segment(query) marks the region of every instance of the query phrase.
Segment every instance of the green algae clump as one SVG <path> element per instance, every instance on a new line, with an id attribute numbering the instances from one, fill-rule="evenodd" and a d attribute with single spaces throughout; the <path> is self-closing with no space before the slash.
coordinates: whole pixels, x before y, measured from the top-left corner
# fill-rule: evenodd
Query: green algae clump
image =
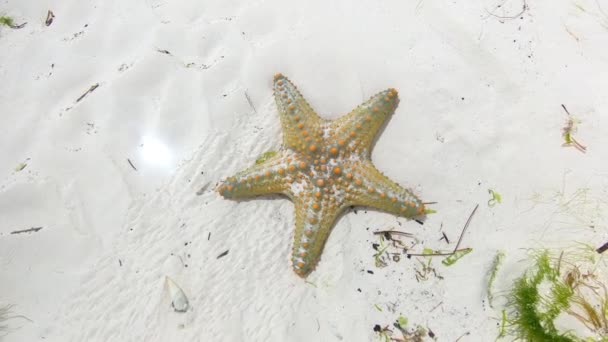
<path id="1" fill-rule="evenodd" d="M 268 151 L 259 156 L 257 160 L 255 162 L 256 165 L 258 165 L 263 163 L 269 159 L 277 155 L 277 152 L 275 151 Z"/>
<path id="2" fill-rule="evenodd" d="M 13 18 L 8 16 L 0 16 L 0 26 L 4 26 L 11 27 L 11 28 L 15 26 Z"/>
<path id="3" fill-rule="evenodd" d="M 586 247 L 575 251 L 562 251 L 557 258 L 547 250 L 534 252 L 534 265 L 521 277 L 516 280 L 509 296 L 507 322 L 509 334 L 521 340 L 535 342 L 554 341 L 558 342 L 599 341 L 608 341 L 608 292 L 604 284 L 607 279 L 600 278 L 606 274 L 601 274 L 603 264 L 591 248 Z M 578 333 L 586 330 L 584 338 L 574 334 L 573 330 L 561 331 L 555 326 L 558 318 L 581 324 L 587 329 L 576 329 Z M 501 338 L 505 334 L 501 331 Z"/>

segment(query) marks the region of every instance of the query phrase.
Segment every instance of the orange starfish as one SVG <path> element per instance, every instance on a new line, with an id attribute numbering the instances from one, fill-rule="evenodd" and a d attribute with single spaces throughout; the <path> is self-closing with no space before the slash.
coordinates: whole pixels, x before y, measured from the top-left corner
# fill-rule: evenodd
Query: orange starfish
<path id="1" fill-rule="evenodd" d="M 422 217 L 426 214 L 425 206 L 411 191 L 402 187 L 385 176 L 375 168 L 370 158 L 372 146 L 376 136 L 398 105 L 397 90 L 390 89 L 377 94 L 347 115 L 333 121 L 320 118 L 305 100 L 294 85 L 284 75 L 278 74 L 274 76 L 274 93 L 283 131 L 283 148 L 273 156 L 225 180 L 218 188 L 219 193 L 226 198 L 234 199 L 269 194 L 284 194 L 295 203 L 296 225 L 292 256 L 293 268 L 296 274 L 304 278 L 313 271 L 319 260 L 325 244 L 337 218 L 350 206 L 366 206 L 407 218 Z"/>

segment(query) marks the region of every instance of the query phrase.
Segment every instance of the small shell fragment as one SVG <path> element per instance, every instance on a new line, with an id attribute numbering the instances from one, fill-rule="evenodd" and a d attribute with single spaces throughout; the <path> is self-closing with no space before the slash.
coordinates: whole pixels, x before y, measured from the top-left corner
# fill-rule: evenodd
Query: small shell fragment
<path id="1" fill-rule="evenodd" d="M 166 282 L 170 297 L 172 302 L 172 306 L 176 312 L 186 312 L 189 307 L 189 303 L 187 298 L 183 290 L 170 278 L 166 275 Z"/>

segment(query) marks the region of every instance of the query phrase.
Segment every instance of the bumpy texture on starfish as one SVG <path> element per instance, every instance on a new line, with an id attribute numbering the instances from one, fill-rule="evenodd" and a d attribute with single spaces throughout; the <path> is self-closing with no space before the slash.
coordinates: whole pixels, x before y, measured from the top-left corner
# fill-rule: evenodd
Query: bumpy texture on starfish
<path id="1" fill-rule="evenodd" d="M 376 169 L 370 159 L 372 145 L 377 134 L 398 106 L 397 90 L 390 89 L 377 94 L 348 114 L 334 121 L 324 120 L 317 115 L 292 83 L 280 73 L 274 76 L 274 94 L 283 130 L 283 149 L 273 156 L 254 166 L 226 179 L 218 188 L 219 193 L 226 198 L 234 199 L 269 194 L 284 194 L 295 203 L 296 225 L 292 254 L 293 270 L 301 277 L 305 277 L 313 271 L 319 260 L 328 237 L 339 215 L 350 206 L 366 206 L 407 218 L 422 217 L 426 214 L 424 205 L 411 191 L 402 187 L 385 176 Z"/>

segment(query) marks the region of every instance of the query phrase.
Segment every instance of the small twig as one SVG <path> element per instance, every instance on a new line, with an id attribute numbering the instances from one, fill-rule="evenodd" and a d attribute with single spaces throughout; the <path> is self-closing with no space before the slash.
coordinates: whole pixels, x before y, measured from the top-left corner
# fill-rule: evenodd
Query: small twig
<path id="1" fill-rule="evenodd" d="M 167 50 L 161 49 L 157 49 L 157 53 L 158 52 L 168 55 L 173 55 Z"/>
<path id="2" fill-rule="evenodd" d="M 227 250 L 223 252 L 219 255 L 218 255 L 216 259 L 219 259 L 225 256 L 229 253 L 229 250 Z"/>
<path id="3" fill-rule="evenodd" d="M 451 252 L 446 252 L 430 253 L 426 254 L 422 253 L 407 253 L 407 256 L 422 256 L 426 257 L 445 256 L 451 256 L 457 253 L 458 252 L 465 250 L 467 250 L 467 248 L 463 248 L 465 249 L 461 249 L 455 250 Z"/>
<path id="4" fill-rule="evenodd" d="M 254 106 L 252 101 L 250 97 L 246 91 L 245 93 L 244 93 L 247 100 L 251 108 L 253 109 L 254 113 L 257 113 L 255 106 Z"/>
<path id="5" fill-rule="evenodd" d="M 428 312 L 432 312 L 433 311 L 441 305 L 443 304 L 443 301 L 442 301 L 439 303 Z"/>
<path id="6" fill-rule="evenodd" d="M 586 152 L 586 146 L 583 145 L 578 142 L 575 138 L 571 137 L 571 139 L 575 147 L 576 148 L 580 151 L 584 153 Z"/>
<path id="7" fill-rule="evenodd" d="M 479 206 L 479 204 L 478 203 L 470 215 L 461 233 L 457 243 L 454 250 L 454 254 L 457 251 L 463 238 L 466 231 L 475 213 Z"/>
<path id="8" fill-rule="evenodd" d="M 601 254 L 602 253 L 606 251 L 607 249 L 608 251 L 608 242 L 604 243 L 603 245 L 596 249 L 597 253 Z"/>
<path id="9" fill-rule="evenodd" d="M 187 267 L 182 257 L 183 256 L 177 255 L 176 255 L 179 259 L 182 264 L 182 266 Z"/>
<path id="10" fill-rule="evenodd" d="M 13 231 L 9 234 L 19 234 L 26 233 L 37 232 L 44 228 L 42 227 L 32 227 L 32 228 L 21 230 Z"/>
<path id="11" fill-rule="evenodd" d="M 568 111 L 564 104 L 561 104 L 561 106 L 567 114 L 569 116 L 571 116 L 570 112 Z"/>
<path id="12" fill-rule="evenodd" d="M 479 204 L 477 204 L 471 213 L 466 223 L 461 232 L 460 236 L 456 245 L 453 251 L 451 252 L 429 253 L 428 254 L 422 253 L 411 254 L 409 253 L 406 255 L 411 256 L 423 256 L 427 257 L 440 256 L 450 256 L 456 254 L 456 252 L 460 251 L 459 248 L 460 244 L 469 225 L 475 213 L 479 206 Z"/>
<path id="13" fill-rule="evenodd" d="M 54 13 L 50 10 L 48 10 L 47 15 L 45 22 L 45 24 L 47 27 L 51 25 L 52 24 L 55 17 Z"/>
<path id="14" fill-rule="evenodd" d="M 12 23 L 8 24 L 7 25 L 12 29 L 20 29 L 26 26 L 27 22 L 23 22 L 22 24 L 17 25 Z"/>
<path id="15" fill-rule="evenodd" d="M 208 182 L 200 188 L 196 193 L 196 195 L 200 195 L 199 196 L 203 194 L 208 188 L 210 184 L 210 182 Z"/>
<path id="16" fill-rule="evenodd" d="M 450 242 L 446 234 L 444 233 L 446 232 L 442 232 L 443 237 L 439 240 L 445 239 L 445 241 L 449 244 Z"/>
<path id="17" fill-rule="evenodd" d="M 392 230 L 387 230 L 383 231 L 377 231 L 373 232 L 374 235 L 378 235 L 391 234 L 400 235 L 408 237 L 413 237 L 414 235 L 410 233 Z"/>
<path id="18" fill-rule="evenodd" d="M 86 96 L 91 93 L 99 87 L 99 83 L 97 83 L 93 85 L 84 93 L 76 100 L 77 103 L 81 101 Z"/>
<path id="19" fill-rule="evenodd" d="M 470 332 L 467 332 L 463 334 L 457 339 L 456 340 L 455 342 L 457 342 L 465 336 L 471 335 L 470 334 Z"/>
<path id="20" fill-rule="evenodd" d="M 137 169 L 128 157 L 127 160 L 130 166 L 136 171 L 137 171 Z"/>
<path id="21" fill-rule="evenodd" d="M 580 40 L 578 36 L 576 36 L 564 23 L 564 27 L 568 34 L 572 36 L 577 42 L 580 42 Z"/>

